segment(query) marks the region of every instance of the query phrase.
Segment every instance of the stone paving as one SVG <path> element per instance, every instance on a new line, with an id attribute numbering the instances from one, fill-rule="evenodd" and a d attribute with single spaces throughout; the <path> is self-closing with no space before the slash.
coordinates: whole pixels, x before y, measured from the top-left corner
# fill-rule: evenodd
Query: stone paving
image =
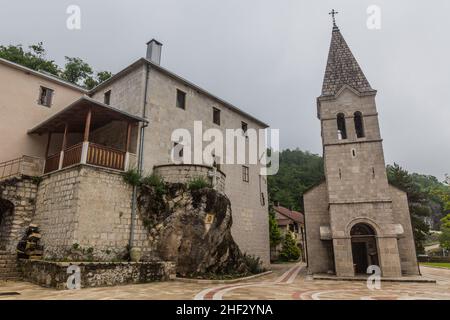
<path id="1" fill-rule="evenodd" d="M 330 299 L 377 300 L 445 299 L 450 301 L 450 270 L 425 267 L 420 268 L 425 279 L 434 279 L 438 283 L 409 283 L 381 282 L 381 290 L 369 290 L 365 282 L 357 281 L 335 281 L 313 280 L 307 275 L 303 264 L 278 264 L 272 266 L 273 273 L 243 282 L 228 284 L 220 284 L 190 283 L 175 281 L 122 286 L 59 291 L 42 287 L 25 282 L 0 282 L 0 300 L 29 299 L 37 300 L 44 299 L 50 300 L 91 299 L 103 300 L 108 299 L 168 300 L 175 299 L 219 300 L 240 299 L 261 300 L 272 299 L 295 300 L 325 300 Z"/>

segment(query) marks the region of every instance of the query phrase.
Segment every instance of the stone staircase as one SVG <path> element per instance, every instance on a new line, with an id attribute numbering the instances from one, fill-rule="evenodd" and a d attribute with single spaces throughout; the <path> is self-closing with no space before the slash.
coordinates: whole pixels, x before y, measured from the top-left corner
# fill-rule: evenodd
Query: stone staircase
<path id="1" fill-rule="evenodd" d="M 21 275 L 17 269 L 17 257 L 16 255 L 6 251 L 0 251 L 0 281 L 15 280 L 19 280 L 21 279 Z"/>

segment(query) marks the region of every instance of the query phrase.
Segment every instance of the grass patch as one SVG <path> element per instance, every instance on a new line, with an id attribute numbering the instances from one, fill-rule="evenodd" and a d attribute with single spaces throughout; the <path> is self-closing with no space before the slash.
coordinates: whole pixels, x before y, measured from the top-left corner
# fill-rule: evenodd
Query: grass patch
<path id="1" fill-rule="evenodd" d="M 422 262 L 424 263 L 419 263 L 424 266 L 435 267 L 445 268 L 450 269 L 450 263 L 446 262 L 439 263 L 437 262 Z"/>
<path id="2" fill-rule="evenodd" d="M 188 189 L 192 191 L 195 190 L 199 190 L 205 188 L 211 187 L 210 183 L 204 178 L 202 177 L 198 177 L 193 179 L 188 183 Z"/>

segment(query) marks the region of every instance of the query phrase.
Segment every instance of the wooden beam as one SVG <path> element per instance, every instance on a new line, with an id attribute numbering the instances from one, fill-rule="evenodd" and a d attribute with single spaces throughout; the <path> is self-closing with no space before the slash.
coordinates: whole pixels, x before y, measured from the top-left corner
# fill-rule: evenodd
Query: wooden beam
<path id="1" fill-rule="evenodd" d="M 51 131 L 48 131 L 48 136 L 46 150 L 45 155 L 45 159 L 47 159 L 49 152 L 51 139 L 52 133 Z"/>
<path id="2" fill-rule="evenodd" d="M 64 129 L 63 141 L 62 142 L 61 151 L 64 151 L 65 147 L 66 149 L 67 139 L 68 128 L 68 124 L 66 121 Z"/>
<path id="3" fill-rule="evenodd" d="M 129 152 L 130 143 L 131 137 L 131 131 L 132 127 L 131 122 L 128 122 L 127 125 L 127 133 L 126 137 L 125 152 Z"/>
<path id="4" fill-rule="evenodd" d="M 84 142 L 88 142 L 89 140 L 90 127 L 91 123 L 92 112 L 91 108 L 90 108 L 86 116 L 85 123 L 84 139 L 83 140 Z"/>

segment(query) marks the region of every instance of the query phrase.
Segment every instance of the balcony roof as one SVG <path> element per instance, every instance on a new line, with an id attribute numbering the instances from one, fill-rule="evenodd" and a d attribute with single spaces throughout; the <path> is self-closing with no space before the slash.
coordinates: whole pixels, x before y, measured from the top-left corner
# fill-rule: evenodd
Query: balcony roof
<path id="1" fill-rule="evenodd" d="M 70 132 L 84 132 L 85 121 L 88 110 L 92 109 L 91 131 L 108 124 L 112 121 L 125 121 L 134 123 L 141 122 L 149 122 L 145 119 L 128 113 L 95 100 L 86 96 L 84 96 L 74 102 L 59 112 L 55 114 L 40 124 L 28 131 L 28 134 L 41 134 L 49 132 L 56 133 L 64 133 L 64 124 L 67 123 Z"/>

